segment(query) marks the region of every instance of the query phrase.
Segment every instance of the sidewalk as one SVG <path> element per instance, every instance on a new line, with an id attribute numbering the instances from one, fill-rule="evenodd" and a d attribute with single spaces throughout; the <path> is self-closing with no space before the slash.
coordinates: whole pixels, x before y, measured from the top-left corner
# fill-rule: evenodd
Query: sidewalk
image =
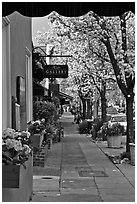
<path id="1" fill-rule="evenodd" d="M 104 143 L 100 143 L 96 144 L 90 141 L 87 136 L 78 134 L 77 128 L 77 124 L 72 124 L 73 119 L 72 115 L 68 113 L 63 115 L 62 119 L 62 123 L 64 127 L 65 136 L 61 143 L 57 143 L 53 145 L 51 149 L 48 153 L 44 168 L 38 169 L 37 174 L 34 175 L 33 184 L 33 190 L 34 194 L 32 198 L 32 202 L 135 202 L 135 167 L 129 164 L 124 164 L 114 165 L 108 158 L 105 154 L 106 148 Z"/>

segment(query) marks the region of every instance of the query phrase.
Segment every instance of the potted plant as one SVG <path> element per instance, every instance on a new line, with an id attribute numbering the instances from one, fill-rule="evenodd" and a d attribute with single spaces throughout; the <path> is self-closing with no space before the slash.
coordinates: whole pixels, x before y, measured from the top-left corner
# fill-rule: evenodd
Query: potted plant
<path id="1" fill-rule="evenodd" d="M 45 126 L 44 122 L 43 120 L 39 121 L 41 120 L 35 120 L 37 121 L 32 121 L 28 123 L 28 130 L 31 134 L 31 137 L 32 145 L 34 148 L 38 148 L 38 150 L 41 146 L 43 139 L 43 133 Z"/>
<path id="2" fill-rule="evenodd" d="M 101 129 L 102 133 L 106 136 L 108 144 L 108 147 L 113 148 L 119 148 L 121 147 L 122 135 L 124 131 L 124 127 L 118 123 L 112 124 L 112 125 L 108 123 L 104 123 Z"/>
<path id="3" fill-rule="evenodd" d="M 2 194 L 3 202 L 25 201 L 29 201 L 29 200 L 32 195 L 32 183 L 33 179 L 32 162 L 32 149 L 30 143 L 30 133 L 26 131 L 24 131 L 18 132 L 13 129 L 9 128 L 5 129 L 7 130 L 3 130 L 2 141 L 2 187 L 3 189 Z"/>
<path id="4" fill-rule="evenodd" d="M 16 132 L 14 129 L 8 128 L 7 129 L 3 131 L 2 140 L 2 163 L 6 165 L 11 164 L 15 165 L 22 164 L 25 168 L 24 162 L 28 160 L 29 156 L 30 155 L 32 151 L 30 143 L 30 133 L 27 131 Z"/>
<path id="5" fill-rule="evenodd" d="M 52 144 L 52 140 L 54 136 L 55 132 L 55 130 L 53 126 L 54 125 L 48 124 L 47 124 L 45 129 L 44 132 L 46 139 L 46 140 L 48 144 L 48 148 L 49 150 Z"/>

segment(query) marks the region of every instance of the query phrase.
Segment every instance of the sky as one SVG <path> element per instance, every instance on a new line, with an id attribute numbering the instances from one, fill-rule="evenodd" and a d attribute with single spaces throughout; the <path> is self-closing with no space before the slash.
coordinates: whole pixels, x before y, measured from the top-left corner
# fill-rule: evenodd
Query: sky
<path id="1" fill-rule="evenodd" d="M 37 44 L 35 38 L 37 35 L 37 33 L 38 31 L 45 32 L 49 30 L 48 20 L 48 16 L 44 16 L 46 17 L 42 17 L 32 18 L 32 37 L 34 46 L 38 45 Z"/>

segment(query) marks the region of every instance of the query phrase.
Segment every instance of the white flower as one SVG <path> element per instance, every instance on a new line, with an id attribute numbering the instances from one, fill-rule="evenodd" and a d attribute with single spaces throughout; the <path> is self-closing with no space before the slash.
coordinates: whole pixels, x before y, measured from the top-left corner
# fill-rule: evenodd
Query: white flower
<path id="1" fill-rule="evenodd" d="M 29 133 L 31 132 L 26 131 L 27 135 L 27 138 L 29 138 L 31 134 Z"/>
<path id="2" fill-rule="evenodd" d="M 23 131 L 21 132 L 22 136 L 26 136 L 28 139 L 30 137 L 30 133 L 27 131 Z"/>
<path id="3" fill-rule="evenodd" d="M 21 141 L 15 140 L 14 143 L 14 148 L 17 152 L 18 151 L 22 150 L 22 145 Z"/>
<path id="4" fill-rule="evenodd" d="M 41 119 L 42 122 L 46 122 L 45 121 L 44 117 L 43 119 Z"/>
<path id="5" fill-rule="evenodd" d="M 37 120 L 33 123 L 38 123 L 40 126 L 41 122 L 40 120 L 39 120 Z"/>
<path id="6" fill-rule="evenodd" d="M 2 146 L 3 144 L 3 151 L 9 152 L 12 158 L 14 158 L 16 155 L 16 153 L 22 154 L 23 153 L 27 160 L 28 154 L 32 153 L 31 152 L 31 148 L 27 145 L 23 144 L 24 136 L 26 141 L 27 141 L 28 137 L 29 139 L 30 133 L 28 131 L 16 132 L 15 130 L 8 128 L 7 129 L 3 131 Z M 20 158 L 20 162 L 22 162 L 22 158 Z M 13 149 L 14 151 L 11 150 Z"/>
<path id="7" fill-rule="evenodd" d="M 2 145 L 5 145 L 6 143 L 3 139 L 2 141 Z"/>
<path id="8" fill-rule="evenodd" d="M 14 138 L 15 137 L 21 136 L 20 132 L 15 132 L 14 134 Z"/>
<path id="9" fill-rule="evenodd" d="M 22 149 L 25 153 L 26 154 L 30 154 L 31 150 L 32 149 L 28 147 L 30 146 L 24 144 L 23 147 L 23 149 Z"/>
<path id="10" fill-rule="evenodd" d="M 21 141 L 20 141 L 13 139 L 7 139 L 5 143 L 7 147 L 7 149 L 12 149 L 13 148 L 17 151 L 22 150 L 22 145 Z"/>
<path id="11" fill-rule="evenodd" d="M 6 128 L 8 129 L 3 130 L 3 134 L 2 137 L 5 138 L 8 136 L 11 138 L 14 138 L 15 130 L 10 128 Z"/>
<path id="12" fill-rule="evenodd" d="M 12 139 L 7 139 L 6 142 L 7 149 L 15 148 L 14 147 L 14 141 L 16 140 Z"/>

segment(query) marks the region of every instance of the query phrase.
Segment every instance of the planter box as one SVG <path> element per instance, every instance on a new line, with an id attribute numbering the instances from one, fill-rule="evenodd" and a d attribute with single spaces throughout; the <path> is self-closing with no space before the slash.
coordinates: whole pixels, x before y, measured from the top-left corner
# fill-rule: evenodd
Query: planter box
<path id="1" fill-rule="evenodd" d="M 120 148 L 121 147 L 122 135 L 118 135 L 120 136 L 108 136 L 107 139 L 108 147 L 111 148 Z"/>
<path id="2" fill-rule="evenodd" d="M 31 155 L 29 159 L 25 163 L 26 169 L 21 165 L 2 165 L 2 202 L 29 202 L 32 196 L 33 186 L 33 158 Z"/>
<path id="3" fill-rule="evenodd" d="M 2 187 L 5 188 L 19 188 L 20 182 L 21 182 L 20 177 L 22 173 L 22 175 L 24 174 L 23 171 L 25 171 L 24 167 L 19 165 L 2 165 Z"/>
<path id="4" fill-rule="evenodd" d="M 130 148 L 130 152 L 131 160 L 130 161 L 132 165 L 135 165 L 135 144 L 133 143 L 129 143 Z"/>
<path id="5" fill-rule="evenodd" d="M 39 148 L 38 149 L 41 147 L 43 139 L 43 134 L 33 134 L 33 136 L 32 134 L 30 138 L 32 142 L 32 146 L 35 148 Z"/>

